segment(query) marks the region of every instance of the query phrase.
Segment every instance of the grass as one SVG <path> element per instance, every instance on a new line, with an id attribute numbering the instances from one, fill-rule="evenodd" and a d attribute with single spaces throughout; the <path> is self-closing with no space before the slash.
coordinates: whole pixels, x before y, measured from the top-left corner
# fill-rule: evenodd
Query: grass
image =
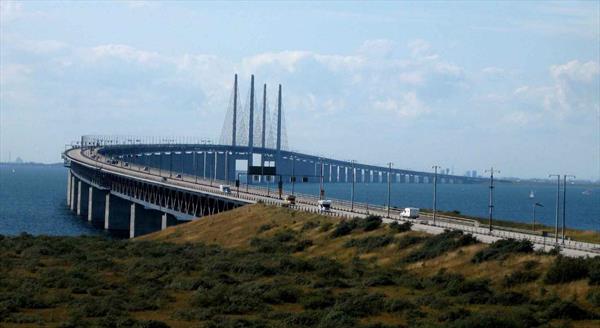
<path id="1" fill-rule="evenodd" d="M 596 281 L 598 260 L 582 259 L 584 269 L 573 274 L 564 271 L 573 264 L 553 255 L 523 252 L 523 245 L 507 244 L 484 245 L 473 241 L 470 236 L 454 232 L 433 236 L 399 227 L 382 224 L 375 217 L 364 223 L 355 220 L 349 232 L 331 238 L 341 223 L 336 219 L 257 204 L 236 209 L 132 240 L 110 240 L 97 237 L 0 237 L 0 327 L 48 326 L 57 327 L 387 327 L 409 326 L 488 327 L 561 327 L 566 324 L 575 327 L 600 325 L 598 305 L 600 292 Z M 474 262 L 477 253 L 484 260 Z"/>

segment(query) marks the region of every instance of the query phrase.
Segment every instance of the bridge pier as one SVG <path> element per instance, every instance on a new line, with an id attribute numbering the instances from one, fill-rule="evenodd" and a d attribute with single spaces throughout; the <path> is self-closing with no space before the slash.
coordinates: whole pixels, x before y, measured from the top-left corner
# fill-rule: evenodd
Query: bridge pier
<path id="1" fill-rule="evenodd" d="M 88 221 L 94 225 L 101 225 L 104 221 L 106 209 L 106 196 L 109 192 L 102 190 L 89 186 L 88 209 Z"/>
<path id="2" fill-rule="evenodd" d="M 131 238 L 161 230 L 163 222 L 163 213 L 159 211 L 152 210 L 144 208 L 144 206 L 132 202 L 130 205 L 129 230 L 129 237 Z M 168 219 L 169 218 L 165 217 L 165 224 L 168 223 Z"/>
<path id="3" fill-rule="evenodd" d="M 107 193 L 105 197 L 105 208 L 104 225 L 104 229 L 109 230 L 118 230 L 125 231 L 129 229 L 129 223 L 130 211 L 129 202 L 125 200 Z"/>
<path id="4" fill-rule="evenodd" d="M 68 170 L 67 179 L 67 206 L 70 207 L 71 205 L 71 189 L 72 175 L 70 170 Z"/>

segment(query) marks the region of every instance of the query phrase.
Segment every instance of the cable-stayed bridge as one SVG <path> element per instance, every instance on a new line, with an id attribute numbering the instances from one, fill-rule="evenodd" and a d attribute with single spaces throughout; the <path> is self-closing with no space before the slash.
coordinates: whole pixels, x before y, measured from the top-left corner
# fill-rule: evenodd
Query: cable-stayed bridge
<path id="1" fill-rule="evenodd" d="M 321 183 L 319 196 L 296 194 L 296 210 L 317 212 L 318 201 L 326 198 L 332 201 L 332 210 L 322 214 L 343 217 L 362 217 L 372 214 L 379 215 L 389 220 L 411 220 L 418 229 L 438 234 L 445 229 L 458 229 L 472 233 L 485 243 L 501 238 L 529 239 L 544 249 L 560 242 L 557 234 L 549 237 L 499 226 L 480 227 L 478 221 L 441 215 L 421 214 L 422 221 L 403 218 L 399 209 L 391 207 L 389 196 L 385 206 L 327 198 L 325 183 L 403 183 L 432 183 L 434 179 L 440 183 L 478 183 L 486 180 L 478 178 L 440 174 L 358 163 L 291 151 L 288 146 L 283 115 L 281 85 L 278 86 L 277 107 L 269 107 L 266 100 L 266 86 L 263 85 L 262 103 L 255 97 L 254 76 L 244 106 L 240 106 L 236 75 L 232 96 L 219 143 L 215 144 L 206 139 L 190 138 L 86 135 L 63 154 L 68 171 L 67 204 L 72 210 L 94 224 L 109 230 L 124 231 L 132 237 L 163 229 L 181 222 L 229 210 L 239 206 L 260 202 L 279 206 L 286 202 L 282 198 L 283 185 L 316 182 Z M 599 245 L 562 239 L 561 245 L 570 256 L 595 255 L 600 253 Z"/>

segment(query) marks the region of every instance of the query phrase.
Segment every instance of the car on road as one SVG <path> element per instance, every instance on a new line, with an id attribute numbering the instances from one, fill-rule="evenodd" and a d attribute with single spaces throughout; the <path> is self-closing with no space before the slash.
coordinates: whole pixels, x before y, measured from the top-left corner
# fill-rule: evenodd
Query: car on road
<path id="1" fill-rule="evenodd" d="M 401 212 L 401 216 L 405 218 L 417 218 L 421 215 L 419 213 L 420 209 L 418 208 L 411 207 L 407 207 Z"/>
<path id="2" fill-rule="evenodd" d="M 282 204 L 283 207 L 288 207 L 292 206 L 296 204 L 296 197 L 293 195 L 286 195 Z"/>
<path id="3" fill-rule="evenodd" d="M 228 193 L 227 194 L 231 193 L 231 187 L 228 185 L 219 185 L 219 190 L 224 193 Z"/>
<path id="4" fill-rule="evenodd" d="M 330 212 L 331 210 L 331 200 L 319 200 L 318 203 L 318 208 L 320 212 Z"/>

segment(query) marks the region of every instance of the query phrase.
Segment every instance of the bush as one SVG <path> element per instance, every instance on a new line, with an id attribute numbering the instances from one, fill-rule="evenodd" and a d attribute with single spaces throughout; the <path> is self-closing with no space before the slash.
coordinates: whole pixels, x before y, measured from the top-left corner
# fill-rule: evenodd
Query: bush
<path id="1" fill-rule="evenodd" d="M 309 309 L 313 310 L 320 309 L 324 309 L 332 306 L 336 303 L 332 293 L 328 290 L 320 290 L 304 295 L 299 302 L 303 305 L 304 309 Z"/>
<path id="2" fill-rule="evenodd" d="M 301 230 L 303 232 L 305 231 L 314 229 L 320 226 L 319 222 L 317 221 L 312 221 L 312 220 L 304 223 Z"/>
<path id="3" fill-rule="evenodd" d="M 597 307 L 600 307 L 600 288 L 590 288 L 587 295 L 587 300 L 593 305 Z"/>
<path id="4" fill-rule="evenodd" d="M 270 224 L 264 224 L 262 225 L 258 228 L 257 233 L 259 234 L 263 232 L 267 231 L 273 228 L 274 227 Z"/>
<path id="5" fill-rule="evenodd" d="M 384 295 L 378 293 L 356 292 L 344 292 L 339 295 L 334 306 L 334 310 L 342 312 L 350 316 L 357 317 L 363 317 L 376 314 L 382 311 L 384 303 Z"/>
<path id="6" fill-rule="evenodd" d="M 386 312 L 393 313 L 399 313 L 408 310 L 417 308 L 417 306 L 409 301 L 404 299 L 392 299 L 385 301 L 385 303 L 384 308 Z"/>
<path id="7" fill-rule="evenodd" d="M 501 259 L 505 259 L 509 254 L 516 253 L 529 253 L 533 252 L 533 245 L 531 241 L 527 240 L 501 239 L 491 244 L 486 248 L 477 252 L 471 261 L 474 263 L 480 263 L 486 261 Z"/>
<path id="8" fill-rule="evenodd" d="M 477 243 L 477 241 L 471 234 L 464 235 L 459 229 L 454 231 L 446 231 L 441 234 L 426 239 L 424 244 L 421 247 L 410 254 L 404 259 L 405 262 L 410 263 L 434 258 L 446 252 L 465 246 Z"/>
<path id="9" fill-rule="evenodd" d="M 568 282 L 586 278 L 588 274 L 588 267 L 585 259 L 581 258 L 571 258 L 558 255 L 548 270 L 544 278 L 544 282 L 547 284 L 555 284 Z"/>
<path id="10" fill-rule="evenodd" d="M 370 252 L 374 250 L 388 245 L 394 241 L 394 237 L 385 235 L 383 236 L 370 236 L 365 238 L 348 240 L 344 245 L 344 247 L 355 247 L 361 252 Z"/>
<path id="11" fill-rule="evenodd" d="M 409 247 L 410 246 L 417 244 L 423 241 L 429 237 L 422 236 L 406 235 L 396 240 L 396 243 L 400 249 Z"/>
<path id="12" fill-rule="evenodd" d="M 373 215 L 369 215 L 361 221 L 360 220 L 359 227 L 360 227 L 365 231 L 372 231 L 377 229 L 381 226 L 382 222 L 382 221 L 381 217 Z"/>
<path id="13" fill-rule="evenodd" d="M 331 238 L 335 238 L 347 235 L 351 233 L 357 226 L 355 220 L 350 220 L 348 221 L 344 220 L 337 224 L 336 228 L 334 230 L 331 234 Z"/>
<path id="14" fill-rule="evenodd" d="M 588 268 L 589 284 L 592 285 L 600 285 L 600 256 L 596 256 L 598 257 L 591 258 L 587 260 L 588 262 Z"/>
<path id="15" fill-rule="evenodd" d="M 536 272 L 528 270 L 518 270 L 504 276 L 502 283 L 503 286 L 509 288 L 517 285 L 526 283 L 534 281 L 539 278 L 540 274 Z"/>
<path id="16" fill-rule="evenodd" d="M 557 300 L 548 306 L 541 316 L 547 320 L 554 319 L 565 319 L 578 320 L 593 319 L 593 315 L 591 314 L 574 303 L 567 301 L 561 300 Z"/>
<path id="17" fill-rule="evenodd" d="M 412 227 L 412 223 L 407 221 L 401 224 L 400 224 L 396 221 L 395 221 L 390 224 L 389 225 L 390 229 L 396 233 L 400 233 L 410 231 Z"/>

